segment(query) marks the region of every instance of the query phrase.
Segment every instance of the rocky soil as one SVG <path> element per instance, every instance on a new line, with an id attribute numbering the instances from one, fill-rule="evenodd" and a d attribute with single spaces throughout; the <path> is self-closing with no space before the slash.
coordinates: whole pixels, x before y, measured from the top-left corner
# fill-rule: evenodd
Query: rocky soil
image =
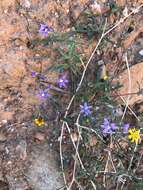
<path id="1" fill-rule="evenodd" d="M 53 27 L 54 31 L 59 32 L 68 31 L 87 7 L 90 8 L 93 13 L 100 13 L 108 11 L 108 6 L 102 6 L 107 2 L 106 0 L 98 1 L 101 5 L 101 10 L 97 9 L 95 1 L 83 0 L 1 0 L 0 4 L 0 86 L 0 165 L 1 169 L 0 174 L 0 190 L 54 190 L 63 186 L 63 182 L 60 176 L 58 161 L 58 156 L 47 143 L 49 139 L 49 130 L 53 130 L 53 126 L 48 125 L 39 129 L 34 126 L 31 119 L 35 109 L 39 104 L 39 100 L 35 94 L 35 82 L 31 75 L 31 71 L 35 70 L 38 71 L 42 67 L 43 71 L 49 67 L 52 64 L 49 58 L 42 55 L 47 55 L 51 56 L 52 52 L 48 48 L 42 52 L 38 46 L 36 50 L 29 47 L 30 41 L 37 38 L 42 38 L 38 32 L 40 23 L 47 23 L 48 25 Z M 103 54 L 103 59 L 106 64 L 110 62 L 113 64 L 109 66 L 109 73 L 114 73 L 114 62 L 118 63 L 122 60 L 124 51 L 128 48 L 131 55 L 130 60 L 136 64 L 140 64 L 139 71 L 132 72 L 132 79 L 137 72 L 139 81 L 142 77 L 142 65 L 143 55 L 138 53 L 143 49 L 142 36 L 143 31 L 142 22 L 143 22 L 142 15 L 138 15 L 127 22 L 121 27 L 118 30 L 113 41 L 117 41 L 121 37 L 118 32 L 123 32 L 126 26 L 130 27 L 130 23 L 134 21 L 133 27 L 133 31 L 123 35 L 122 38 L 122 45 L 123 49 L 114 46 L 109 46 L 107 52 Z M 50 82 L 54 82 L 57 78 L 57 74 L 52 72 L 46 76 Z M 127 73 L 122 73 L 123 82 L 127 85 L 120 91 L 123 93 L 127 91 L 128 84 L 124 78 Z M 134 7 L 143 1 L 129 1 L 128 3 L 129 7 Z M 117 0 L 116 3 L 120 6 L 125 6 L 126 0 Z M 84 51 L 89 55 L 94 44 L 92 44 Z M 137 84 L 135 79 L 132 89 L 137 90 Z M 113 50 L 119 54 L 111 56 Z M 138 24 L 134 23 L 137 18 L 139 20 Z M 115 19 L 116 18 L 111 18 L 111 24 Z M 132 102 L 130 104 L 132 105 L 136 102 Z M 142 103 L 142 96 L 140 100 Z"/>

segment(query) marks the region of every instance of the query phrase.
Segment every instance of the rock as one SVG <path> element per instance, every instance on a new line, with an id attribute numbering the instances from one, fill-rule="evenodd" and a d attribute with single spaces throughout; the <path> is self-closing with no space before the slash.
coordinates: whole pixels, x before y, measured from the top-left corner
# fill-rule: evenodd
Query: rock
<path id="1" fill-rule="evenodd" d="M 16 152 L 19 156 L 20 159 L 25 160 L 26 160 L 27 156 L 27 150 L 26 152 L 27 144 L 25 140 L 21 140 L 19 144 L 18 144 L 16 148 Z"/>
<path id="2" fill-rule="evenodd" d="M 2 142 L 6 140 L 7 138 L 4 133 L 0 132 L 0 142 Z"/>
<path id="3" fill-rule="evenodd" d="M 74 142 L 77 142 L 78 140 L 78 134 L 74 132 L 74 133 L 71 134 L 71 136 Z"/>
<path id="4" fill-rule="evenodd" d="M 2 120 L 1 123 L 3 124 L 7 124 L 8 121 L 6 120 Z"/>
<path id="5" fill-rule="evenodd" d="M 7 182 L 9 187 L 9 190 L 31 190 L 29 189 L 38 190 L 55 190 L 61 187 L 63 187 L 63 180 L 61 176 L 57 162 L 57 154 L 50 149 L 48 144 L 44 143 L 37 144 L 34 142 L 28 146 L 29 145 L 28 141 L 26 144 L 25 140 L 20 140 L 15 150 L 15 143 L 13 138 L 11 141 L 7 143 L 8 149 L 9 149 L 9 153 L 8 154 L 4 154 L 5 158 L 3 162 L 4 166 L 2 167 L 4 167 L 2 172 L 4 172 L 2 176 L 4 176 L 4 178 Z M 30 134 L 29 137 L 27 138 L 30 138 Z M 26 152 L 26 157 L 25 155 Z"/>
<path id="6" fill-rule="evenodd" d="M 56 161 L 55 156 L 51 150 L 49 149 L 48 145 L 44 144 L 45 145 L 36 145 L 29 156 L 29 160 L 31 164 L 28 169 L 25 175 L 26 177 L 27 175 L 27 181 L 28 181 L 31 188 L 35 190 L 55 190 L 63 186 L 63 181 L 61 177 L 61 173 L 58 171 L 58 167 Z"/>
<path id="7" fill-rule="evenodd" d="M 143 56 L 143 50 L 142 48 L 139 52 L 140 55 Z"/>
<path id="8" fill-rule="evenodd" d="M 90 5 L 90 8 L 92 12 L 92 13 L 96 15 L 97 13 L 99 15 L 104 13 L 108 11 L 109 9 L 106 7 L 105 6 L 103 3 L 106 3 L 104 2 L 99 1 L 99 2 L 95 0 L 96 1 L 92 1 L 94 2 Z"/>
<path id="9" fill-rule="evenodd" d="M 29 0 L 23 0 L 22 5 L 27 8 L 30 8 L 31 4 Z"/>
<path id="10" fill-rule="evenodd" d="M 40 141 L 44 141 L 45 139 L 45 135 L 43 133 L 39 132 L 38 131 L 35 135 L 35 139 Z"/>
<path id="11" fill-rule="evenodd" d="M 128 36 L 123 42 L 123 47 L 126 49 L 130 47 L 138 37 L 143 31 L 143 29 L 142 25 L 138 25 L 136 30 L 132 31 Z"/>
<path id="12" fill-rule="evenodd" d="M 131 83 L 131 89 L 130 93 L 136 93 L 139 91 L 139 84 L 141 89 L 143 85 L 143 62 L 141 62 L 137 64 L 130 67 Z M 117 83 L 117 81 L 121 84 L 124 86 L 120 88 L 119 87 L 118 94 L 122 95 L 127 94 L 129 93 L 129 88 L 128 71 L 126 70 L 123 72 L 122 72 L 114 82 L 116 81 Z M 141 102 L 143 102 L 143 95 L 135 94 L 131 95 L 130 94 L 130 98 L 128 103 L 132 106 L 133 105 L 136 103 Z M 122 96 L 126 99 L 127 99 L 128 96 Z"/>

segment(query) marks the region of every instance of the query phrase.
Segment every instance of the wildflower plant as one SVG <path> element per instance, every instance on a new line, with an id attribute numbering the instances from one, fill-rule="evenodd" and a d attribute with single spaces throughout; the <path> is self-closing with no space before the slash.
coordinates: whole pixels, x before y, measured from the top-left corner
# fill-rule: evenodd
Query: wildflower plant
<path id="1" fill-rule="evenodd" d="M 51 85 L 48 85 L 47 87 L 43 89 L 39 89 L 37 96 L 42 100 L 44 100 L 51 97 L 52 96 L 50 92 L 51 88 Z"/>
<path id="2" fill-rule="evenodd" d="M 38 80 L 40 79 L 41 80 L 45 80 L 45 76 L 41 73 L 35 72 L 37 71 L 32 71 L 31 74 L 32 77 Z"/>
<path id="3" fill-rule="evenodd" d="M 61 88 L 67 88 L 67 86 L 69 82 L 69 80 L 68 80 L 66 75 L 62 75 L 62 77 L 61 75 L 57 81 L 58 86 Z"/>
<path id="4" fill-rule="evenodd" d="M 127 134 L 130 127 L 130 124 L 128 123 L 126 124 L 124 124 L 123 127 L 123 133 Z"/>
<path id="5" fill-rule="evenodd" d="M 94 22 L 100 18 L 95 18 L 94 15 L 88 15 L 87 21 L 88 25 L 84 23 L 75 26 L 76 29 L 66 36 L 65 41 L 59 37 L 53 40 L 54 36 L 51 41 L 56 42 L 57 47 L 52 48 L 56 55 L 52 60 L 56 63 L 52 65 L 47 72 L 55 70 L 58 72 L 59 78 L 54 84 L 46 86 L 46 79 L 44 78 L 38 81 L 38 95 L 43 101 L 52 100 L 52 106 L 57 109 L 53 112 L 57 114 L 53 120 L 61 124 L 53 129 L 53 135 L 57 134 L 57 138 L 60 145 L 60 151 L 61 167 L 65 183 L 65 188 L 72 190 L 83 189 L 87 190 L 98 189 L 117 189 L 121 184 L 122 190 L 127 189 L 131 185 L 128 179 L 130 179 L 133 184 L 143 178 L 136 171 L 141 162 L 141 155 L 136 164 L 134 164 L 137 150 L 136 149 L 136 144 L 140 149 L 141 137 L 141 129 L 137 126 L 136 128 L 132 128 L 133 125 L 129 118 L 130 113 L 125 109 L 122 110 L 127 112 L 123 115 L 121 111 L 120 114 L 114 113 L 114 108 L 120 106 L 113 95 L 120 86 L 119 84 L 112 85 L 112 80 L 113 76 L 106 75 L 102 78 L 99 76 L 100 68 L 96 63 L 99 57 L 96 53 L 98 47 L 101 51 L 104 44 L 102 44 L 103 37 L 106 42 L 107 43 L 112 41 L 105 39 L 102 35 L 100 39 L 99 36 L 102 30 L 104 35 L 104 26 L 98 22 L 96 29 L 96 22 Z M 90 40 L 96 35 L 97 39 L 99 38 L 99 42 L 89 58 L 82 52 L 81 41 L 82 36 L 81 33 L 87 35 Z M 47 36 L 52 30 L 47 25 L 42 24 L 39 31 L 43 36 Z M 36 118 L 34 121 L 36 125 L 41 126 L 46 122 L 40 118 Z M 58 85 L 58 89 L 56 95 L 51 95 L 52 88 L 56 91 Z M 37 73 L 33 73 L 32 77 L 42 77 Z M 46 40 L 41 42 L 47 44 L 54 44 L 48 43 Z M 49 109 L 49 107 L 44 107 L 45 111 Z M 41 108 L 47 104 L 42 104 Z M 70 39 L 66 40 L 68 35 Z M 44 115 L 48 115 L 46 111 Z"/>
<path id="6" fill-rule="evenodd" d="M 131 141 L 133 144 L 135 142 L 137 145 L 141 139 L 140 134 L 140 130 L 133 128 L 134 129 L 129 129 L 129 133 L 128 137 Z"/>
<path id="7" fill-rule="evenodd" d="M 104 118 L 104 121 L 102 125 L 101 124 L 102 131 L 104 135 L 111 134 L 117 130 L 118 129 L 117 125 L 109 120 L 110 119 Z"/>
<path id="8" fill-rule="evenodd" d="M 31 75 L 34 79 L 37 75 L 37 72 L 36 71 L 32 71 L 31 74 Z"/>
<path id="9" fill-rule="evenodd" d="M 92 106 L 89 106 L 86 101 L 85 103 L 84 101 L 83 105 L 80 105 L 80 113 L 84 115 L 82 116 L 90 116 L 91 114 L 91 110 Z"/>
<path id="10" fill-rule="evenodd" d="M 42 100 L 46 100 L 44 99 L 51 97 L 51 95 L 48 91 L 48 89 L 44 89 L 43 91 L 43 89 L 39 89 L 38 97 Z"/>
<path id="11" fill-rule="evenodd" d="M 45 123 L 44 119 L 41 117 L 39 117 L 34 120 L 34 121 L 37 126 L 43 126 Z"/>
<path id="12" fill-rule="evenodd" d="M 47 37 L 49 33 L 49 32 L 53 32 L 54 30 L 53 31 L 52 27 L 50 27 L 46 24 L 40 24 L 39 32 L 41 36 L 42 35 L 45 37 Z"/>

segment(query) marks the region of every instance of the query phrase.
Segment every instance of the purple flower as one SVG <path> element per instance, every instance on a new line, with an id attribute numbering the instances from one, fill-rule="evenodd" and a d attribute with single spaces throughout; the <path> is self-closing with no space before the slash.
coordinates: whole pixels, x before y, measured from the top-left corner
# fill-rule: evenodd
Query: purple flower
<path id="1" fill-rule="evenodd" d="M 89 110 L 93 107 L 92 106 L 88 106 L 87 102 L 83 102 L 85 103 L 82 105 L 80 105 L 80 110 L 81 108 L 80 113 L 81 113 L 85 116 L 87 116 L 91 115 L 91 110 Z"/>
<path id="2" fill-rule="evenodd" d="M 103 128 L 103 133 L 104 135 L 108 134 L 112 134 L 112 132 L 113 132 L 118 128 L 115 123 L 111 123 L 109 119 L 105 118 L 104 117 L 104 121 L 102 125 L 101 126 L 102 130 Z"/>
<path id="3" fill-rule="evenodd" d="M 50 84 L 46 89 L 40 89 L 38 95 L 41 100 L 44 100 L 51 97 L 52 96 L 49 92 L 49 91 L 51 88 Z"/>
<path id="4" fill-rule="evenodd" d="M 31 75 L 34 79 L 37 75 L 38 74 L 34 71 L 33 72 L 32 70 Z"/>
<path id="5" fill-rule="evenodd" d="M 129 124 L 124 124 L 123 129 L 123 133 L 126 133 L 124 134 L 128 133 L 128 130 L 130 126 Z"/>
<path id="6" fill-rule="evenodd" d="M 31 75 L 33 78 L 37 77 L 38 79 L 43 80 L 45 79 L 45 76 L 43 74 L 35 72 L 36 71 L 32 71 L 31 74 Z"/>
<path id="7" fill-rule="evenodd" d="M 68 83 L 69 83 L 69 81 L 66 77 L 66 75 L 61 76 L 58 80 L 57 83 L 60 88 L 66 88 Z"/>
<path id="8" fill-rule="evenodd" d="M 39 74 L 39 79 L 41 80 L 45 80 L 45 76 L 43 74 Z"/>
<path id="9" fill-rule="evenodd" d="M 48 36 L 49 32 L 53 32 L 53 29 L 46 24 L 40 24 L 40 26 L 39 33 L 44 36 Z"/>

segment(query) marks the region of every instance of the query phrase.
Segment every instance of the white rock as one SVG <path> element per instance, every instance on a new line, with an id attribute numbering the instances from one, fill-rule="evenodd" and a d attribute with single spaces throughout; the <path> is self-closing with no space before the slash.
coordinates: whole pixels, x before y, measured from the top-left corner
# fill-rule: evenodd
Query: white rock
<path id="1" fill-rule="evenodd" d="M 123 15 L 126 17 L 128 14 L 128 8 L 126 6 L 123 11 Z"/>
<path id="2" fill-rule="evenodd" d="M 23 6 L 24 5 L 26 8 L 30 8 L 31 4 L 29 0 L 24 0 Z"/>
<path id="3" fill-rule="evenodd" d="M 143 50 L 142 48 L 139 52 L 140 55 L 143 56 Z"/>

